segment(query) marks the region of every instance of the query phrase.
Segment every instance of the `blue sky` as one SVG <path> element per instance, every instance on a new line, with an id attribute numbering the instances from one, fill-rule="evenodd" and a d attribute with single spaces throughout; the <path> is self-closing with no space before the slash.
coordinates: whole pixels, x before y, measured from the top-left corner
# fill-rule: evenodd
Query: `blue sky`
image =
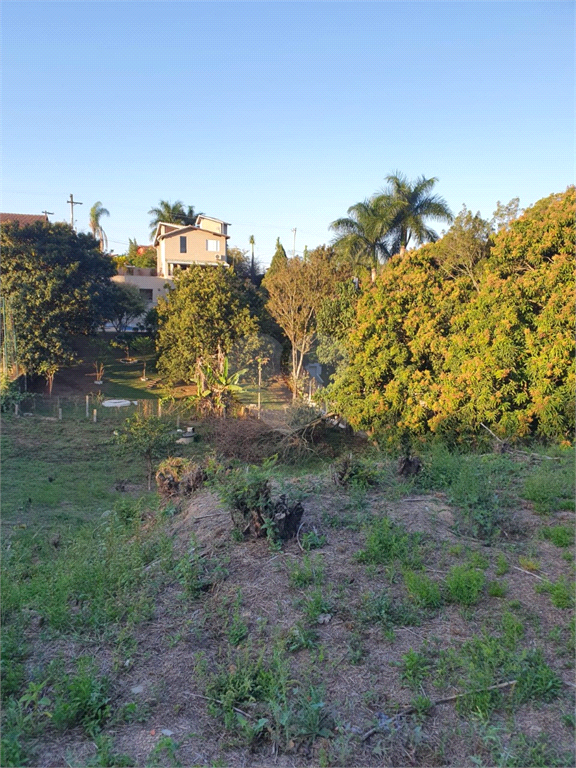
<path id="1" fill-rule="evenodd" d="M 247 248 L 249 235 L 255 235 L 257 256 L 267 265 L 278 236 L 290 253 L 296 228 L 296 251 L 330 241 L 329 223 L 382 187 L 386 175 L 399 170 L 411 178 L 438 176 L 437 189 L 455 213 L 465 204 L 489 219 L 497 204 L 518 196 L 523 207 L 574 182 L 574 2 L 536 2 L 320 2 L 25 2 L 3 1 L 3 51 L 2 132 L 3 146 L 2 211 L 23 213 L 54 212 L 51 220 L 69 220 L 68 195 L 84 203 L 76 208 L 77 228 L 87 229 L 89 207 L 99 199 L 111 214 L 103 223 L 115 253 L 126 251 L 129 236 L 148 243 L 149 209 L 161 199 L 178 200 L 231 223 L 229 244 Z"/>

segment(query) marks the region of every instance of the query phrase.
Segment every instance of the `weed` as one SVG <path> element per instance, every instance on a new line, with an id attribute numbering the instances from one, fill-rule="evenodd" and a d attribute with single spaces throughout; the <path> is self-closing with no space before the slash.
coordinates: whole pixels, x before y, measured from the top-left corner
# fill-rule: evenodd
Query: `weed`
<path id="1" fill-rule="evenodd" d="M 501 598 L 506 596 L 508 588 L 506 582 L 502 581 L 490 581 L 488 585 L 487 589 L 489 596 Z"/>
<path id="2" fill-rule="evenodd" d="M 448 597 L 450 601 L 466 606 L 474 605 L 479 601 L 485 582 L 485 577 L 483 573 L 465 566 L 455 565 L 450 570 L 445 581 Z"/>
<path id="3" fill-rule="evenodd" d="M 483 555 L 478 552 L 474 552 L 469 556 L 467 565 L 471 568 L 475 568 L 485 570 L 489 567 L 490 563 L 489 559 Z"/>
<path id="4" fill-rule="evenodd" d="M 314 647 L 318 640 L 318 632 L 314 629 L 303 627 L 301 623 L 298 622 L 290 629 L 286 637 L 285 642 L 286 651 L 295 652 L 302 649 L 310 649 Z"/>
<path id="5" fill-rule="evenodd" d="M 365 548 L 357 553 L 357 558 L 359 562 L 371 564 L 384 564 L 399 560 L 405 567 L 417 568 L 421 567 L 420 544 L 422 540 L 422 535 L 417 533 L 409 533 L 402 526 L 395 523 L 386 516 L 375 520 L 367 526 Z"/>
<path id="6" fill-rule="evenodd" d="M 520 555 L 518 559 L 519 565 L 524 569 L 531 572 L 535 572 L 539 570 L 540 566 L 539 562 L 535 560 L 530 557 Z"/>
<path id="7" fill-rule="evenodd" d="M 532 501 L 537 512 L 548 514 L 561 510 L 574 510 L 574 479 L 573 462 L 571 463 L 569 457 L 561 462 L 551 462 L 539 468 L 525 479 L 522 494 L 523 498 Z"/>
<path id="8" fill-rule="evenodd" d="M 408 652 L 402 656 L 401 669 L 401 679 L 414 689 L 418 689 L 426 678 L 431 668 L 429 661 L 425 655 L 417 652 L 410 648 Z"/>
<path id="9" fill-rule="evenodd" d="M 321 584 L 324 580 L 323 562 L 321 557 L 311 557 L 306 553 L 301 561 L 295 559 L 288 567 L 289 580 L 292 586 L 299 588 L 303 588 L 312 584 Z"/>
<path id="10" fill-rule="evenodd" d="M 515 649 L 518 641 L 525 633 L 525 629 L 523 623 L 516 617 L 512 613 L 507 611 L 502 615 L 501 622 L 502 633 L 504 644 L 511 650 Z"/>
<path id="11" fill-rule="evenodd" d="M 58 728 L 67 728 L 78 724 L 82 725 L 87 734 L 92 735 L 98 732 L 109 717 L 111 712 L 109 693 L 110 682 L 107 678 L 99 675 L 92 660 L 87 658 L 78 659 L 76 673 L 57 680 L 54 687 L 56 698 L 52 719 L 53 724 Z"/>
<path id="12" fill-rule="evenodd" d="M 301 539 L 301 543 L 304 550 L 307 551 L 323 547 L 326 543 L 326 536 L 317 534 L 316 530 L 312 530 L 307 532 L 302 535 Z"/>
<path id="13" fill-rule="evenodd" d="M 137 765 L 128 755 L 118 754 L 113 751 L 113 742 L 111 737 L 100 734 L 93 737 L 93 741 L 97 749 L 97 753 L 85 763 L 86 768 L 119 768 Z"/>
<path id="14" fill-rule="evenodd" d="M 494 710 L 498 708 L 505 699 L 520 704 L 530 700 L 550 700 L 559 694 L 562 683 L 554 671 L 545 663 L 540 649 L 511 653 L 509 648 L 497 637 L 475 636 L 463 644 L 459 650 L 451 649 L 441 652 L 438 664 L 439 678 L 445 682 L 450 681 L 468 694 L 457 699 L 456 707 L 463 714 L 473 714 L 486 721 Z M 507 689 L 489 688 L 501 682 L 515 680 L 516 684 Z M 518 631 L 513 627 L 512 632 Z"/>
<path id="15" fill-rule="evenodd" d="M 433 706 L 432 700 L 423 695 L 418 695 L 411 699 L 410 705 L 415 711 L 415 717 L 418 722 L 422 722 L 429 713 Z"/>
<path id="16" fill-rule="evenodd" d="M 503 553 L 498 553 L 496 560 L 496 571 L 495 569 L 496 576 L 500 576 L 504 575 L 509 572 L 510 568 L 507 559 Z"/>
<path id="17" fill-rule="evenodd" d="M 338 460 L 332 467 L 332 477 L 336 485 L 346 487 L 365 489 L 378 483 L 378 470 L 370 460 L 357 457 L 350 454 Z"/>
<path id="18" fill-rule="evenodd" d="M 324 596 L 320 586 L 317 586 L 307 594 L 301 603 L 308 621 L 312 623 L 316 622 L 321 615 L 333 613 L 333 606 L 331 600 Z"/>
<path id="19" fill-rule="evenodd" d="M 536 592 L 546 592 L 550 594 L 552 604 L 556 607 L 562 609 L 568 609 L 573 607 L 575 603 L 574 588 L 574 584 L 569 582 L 566 577 L 562 577 L 556 582 L 546 582 L 536 585 Z"/>
<path id="20" fill-rule="evenodd" d="M 409 602 L 393 602 L 385 591 L 378 594 L 370 592 L 362 595 L 360 605 L 356 613 L 356 618 L 362 625 L 378 624 L 386 630 L 390 630 L 395 626 L 420 625 L 422 620 L 422 613 Z"/>
<path id="21" fill-rule="evenodd" d="M 567 525 L 558 525 L 556 526 L 552 526 L 541 529 L 540 534 L 542 538 L 550 541 L 558 547 L 564 548 L 573 546 L 575 541 L 574 532 L 574 527 Z"/>
<path id="22" fill-rule="evenodd" d="M 147 768 L 154 768 L 157 766 L 163 765 L 165 760 L 168 760 L 169 765 L 178 768 L 182 765 L 177 758 L 176 754 L 181 744 L 175 741 L 171 736 L 162 736 L 154 748 L 150 753 L 147 759 L 146 764 Z"/>
<path id="23" fill-rule="evenodd" d="M 526 766 L 533 768 L 562 768 L 573 764 L 573 755 L 568 754 L 562 754 L 545 734 L 536 738 L 528 738 L 523 733 L 513 737 L 505 748 L 501 745 L 491 751 L 496 765 L 500 768 L 522 768 Z"/>
<path id="24" fill-rule="evenodd" d="M 439 608 L 442 603 L 441 593 L 439 585 L 424 574 L 416 573 L 412 571 L 406 571 L 404 574 L 404 581 L 409 595 L 416 605 L 423 608 L 434 609 Z"/>
<path id="25" fill-rule="evenodd" d="M 239 589 L 232 611 L 232 617 L 227 629 L 227 636 L 230 643 L 234 646 L 238 646 L 248 635 L 248 627 L 241 617 L 240 611 L 241 603 L 241 592 Z"/>
<path id="26" fill-rule="evenodd" d="M 349 664 L 355 665 L 360 664 L 366 655 L 366 651 L 362 642 L 362 636 L 358 633 L 352 633 L 348 642 L 348 652 L 347 656 Z"/>

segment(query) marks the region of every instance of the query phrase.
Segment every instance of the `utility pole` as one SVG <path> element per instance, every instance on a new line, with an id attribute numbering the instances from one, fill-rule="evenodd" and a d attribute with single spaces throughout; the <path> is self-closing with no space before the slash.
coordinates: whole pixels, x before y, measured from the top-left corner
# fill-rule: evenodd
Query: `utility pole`
<path id="1" fill-rule="evenodd" d="M 67 201 L 70 205 L 71 209 L 71 226 L 74 231 L 74 206 L 77 205 L 81 205 L 84 203 L 74 201 L 72 192 L 70 195 L 70 199 Z"/>
<path id="2" fill-rule="evenodd" d="M 48 215 L 53 215 L 53 212 L 49 212 L 45 210 L 41 212 L 45 215 L 46 221 L 48 221 Z"/>
<path id="3" fill-rule="evenodd" d="M 291 230 L 294 234 L 294 241 L 293 254 L 294 258 L 296 255 L 296 250 L 295 246 L 296 244 L 296 234 L 297 230 L 298 229 L 294 228 Z"/>

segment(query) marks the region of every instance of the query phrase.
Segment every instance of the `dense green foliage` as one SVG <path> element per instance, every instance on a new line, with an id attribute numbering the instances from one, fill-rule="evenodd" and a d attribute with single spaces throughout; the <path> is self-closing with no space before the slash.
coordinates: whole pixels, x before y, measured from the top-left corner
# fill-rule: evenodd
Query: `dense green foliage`
<path id="1" fill-rule="evenodd" d="M 168 380 L 192 382 L 196 378 L 199 361 L 218 355 L 218 363 L 222 362 L 236 340 L 257 334 L 258 324 L 250 309 L 250 295 L 233 271 L 222 267 L 207 268 L 202 266 L 193 265 L 175 276 L 175 285 L 166 298 L 158 301 L 159 328 L 157 344 L 159 355 L 158 369 Z"/>
<path id="2" fill-rule="evenodd" d="M 74 335 L 90 333 L 101 325 L 108 311 L 111 291 L 110 278 L 115 271 L 112 259 L 100 252 L 98 241 L 91 235 L 75 232 L 67 225 L 38 223 L 20 228 L 17 223 L 8 223 L 2 227 L 2 294 L 7 298 L 12 309 L 16 331 L 19 361 L 29 374 L 38 374 L 51 378 L 60 367 L 71 364 L 75 357 L 72 344 Z"/>
<path id="3" fill-rule="evenodd" d="M 480 219 L 464 211 L 444 239 L 391 260 L 372 289 L 361 295 L 346 343 L 351 364 L 337 376 L 330 393 L 337 406 L 355 427 L 373 430 L 395 441 L 401 434 L 424 435 L 431 432 L 455 439 L 478 431 L 482 423 L 506 438 L 530 436 L 563 440 L 571 438 L 574 427 L 573 393 L 574 389 L 573 337 L 574 321 L 573 225 L 575 189 L 543 199 L 488 240 L 488 231 Z"/>

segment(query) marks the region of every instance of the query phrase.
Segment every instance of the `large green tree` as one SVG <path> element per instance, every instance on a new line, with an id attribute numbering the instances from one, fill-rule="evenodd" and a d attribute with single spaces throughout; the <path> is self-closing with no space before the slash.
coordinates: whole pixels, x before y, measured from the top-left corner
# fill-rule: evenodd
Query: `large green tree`
<path id="1" fill-rule="evenodd" d="M 157 342 L 159 357 L 158 367 L 161 373 L 174 383 L 181 380 L 190 383 L 196 379 L 199 365 L 213 359 L 216 365 L 221 365 L 236 340 L 258 333 L 258 319 L 250 312 L 250 297 L 241 280 L 232 270 L 221 266 L 209 267 L 194 265 L 176 274 L 174 288 L 170 290 L 167 297 L 158 301 L 159 328 Z"/>
<path id="2" fill-rule="evenodd" d="M 275 251 L 270 266 L 266 272 L 263 283 L 265 284 L 268 278 L 275 273 L 278 269 L 282 268 L 286 265 L 288 258 L 284 248 L 278 236 L 276 243 Z"/>
<path id="3" fill-rule="evenodd" d="M 98 243 L 92 235 L 74 232 L 69 225 L 38 223 L 21 228 L 14 222 L 3 225 L 1 234 L 2 256 L 1 292 L 11 306 L 14 318 L 18 348 L 18 358 L 28 374 L 46 376 L 50 383 L 57 369 L 72 363 L 75 358 L 73 340 L 75 336 L 95 331 L 104 321 L 108 313 L 111 290 L 110 277 L 116 272 L 111 257 L 100 252 Z"/>
<path id="4" fill-rule="evenodd" d="M 454 219 L 445 200 L 431 191 L 439 179 L 433 177 L 428 179 L 422 176 L 411 182 L 403 173 L 397 172 L 386 177 L 388 185 L 385 190 L 374 198 L 374 206 L 389 223 L 389 249 L 392 254 L 404 253 L 411 241 L 421 244 L 438 240 L 438 234 L 428 226 L 428 219 L 449 223 Z"/>
<path id="5" fill-rule="evenodd" d="M 108 250 L 108 238 L 102 226 L 101 220 L 103 216 L 109 216 L 109 212 L 99 200 L 90 208 L 89 221 L 90 229 L 95 239 L 99 241 L 100 249 L 103 252 Z"/>
<path id="6" fill-rule="evenodd" d="M 531 436 L 570 440 L 574 430 L 573 394 L 575 383 L 573 347 L 574 314 L 574 187 L 541 201 L 496 234 L 489 250 L 485 248 L 485 224 L 465 213 L 447 239 L 407 253 L 405 257 L 392 259 L 377 285 L 359 298 L 354 325 L 345 342 L 351 363 L 337 377 L 329 396 L 355 427 L 372 430 L 394 440 L 405 434 L 422 435 L 431 432 L 458 439 L 481 432 L 484 424 L 506 439 Z"/>

